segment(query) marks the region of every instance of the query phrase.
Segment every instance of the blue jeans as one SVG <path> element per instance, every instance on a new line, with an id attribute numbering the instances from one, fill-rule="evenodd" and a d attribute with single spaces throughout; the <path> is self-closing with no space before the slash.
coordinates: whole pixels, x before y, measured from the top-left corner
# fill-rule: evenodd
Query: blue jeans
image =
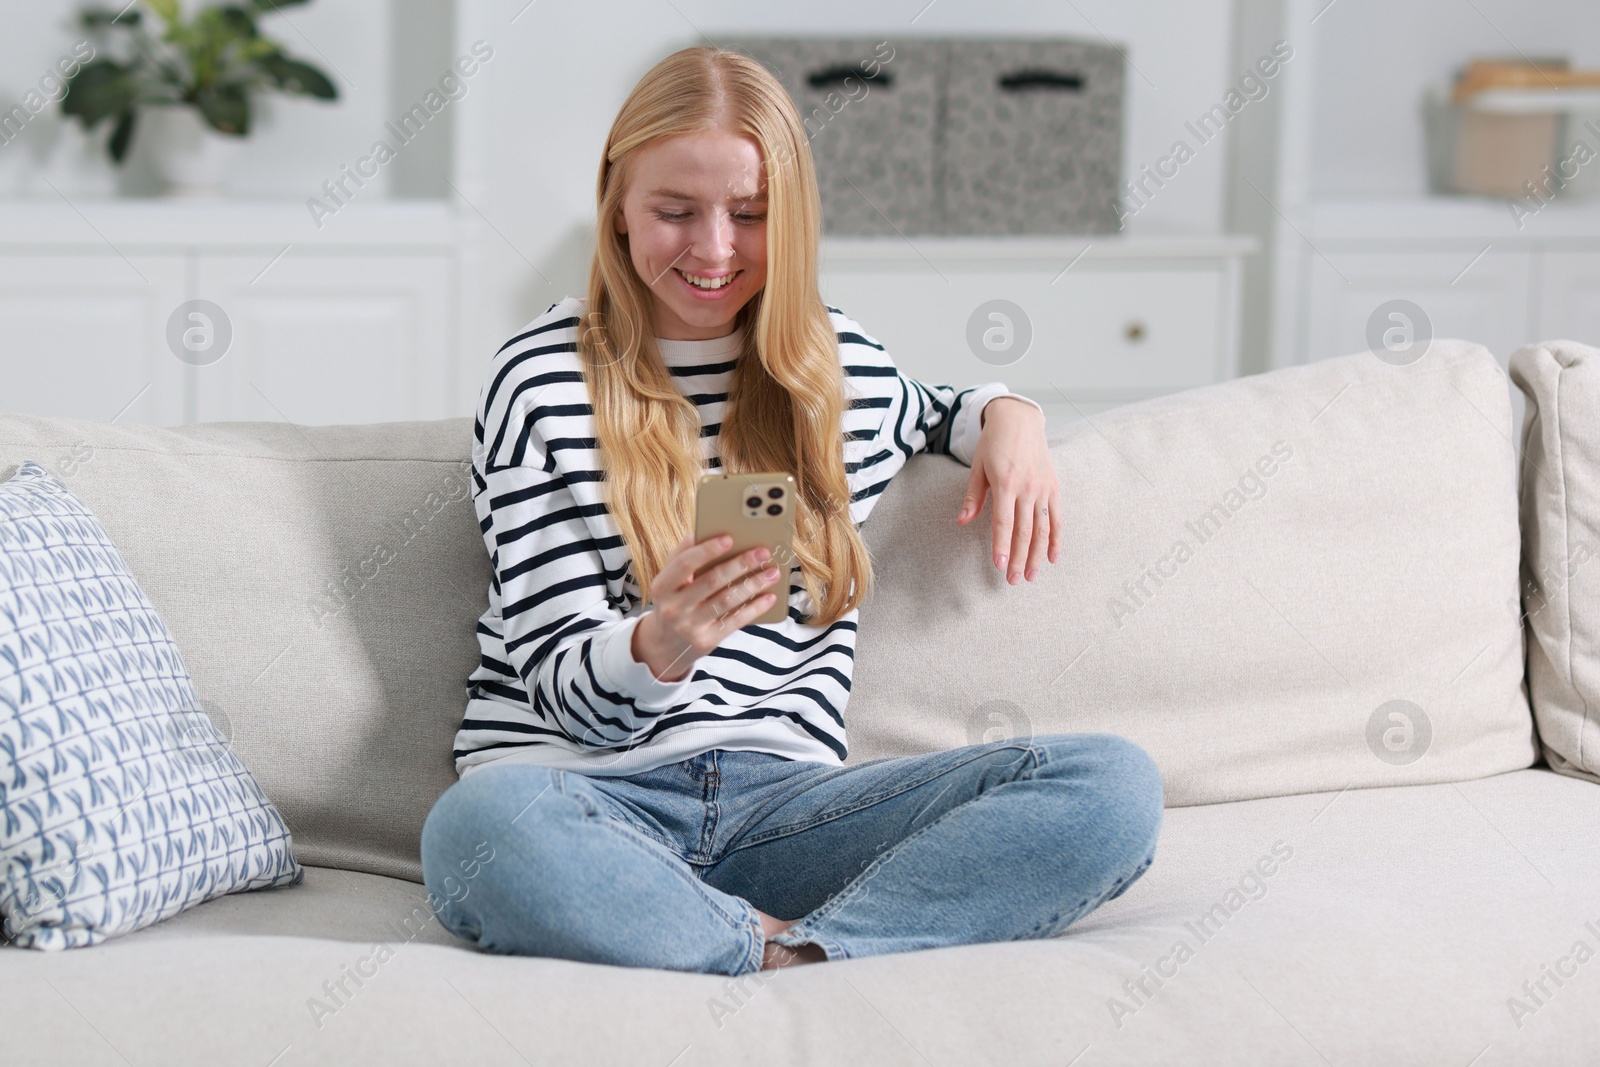
<path id="1" fill-rule="evenodd" d="M 760 970 L 765 939 L 756 910 L 797 923 L 772 939 L 790 947 L 814 943 L 832 960 L 950 945 L 1050 937 L 1124 890 L 1152 864 L 1163 808 L 1162 779 L 1145 750 L 1116 735 L 1075 733 L 993 742 L 842 767 L 754 752 L 718 750 L 631 776 L 601 777 L 522 764 L 488 765 L 451 785 L 432 807 L 421 834 L 422 864 L 430 901 L 444 928 L 489 952 L 737 976 Z"/>

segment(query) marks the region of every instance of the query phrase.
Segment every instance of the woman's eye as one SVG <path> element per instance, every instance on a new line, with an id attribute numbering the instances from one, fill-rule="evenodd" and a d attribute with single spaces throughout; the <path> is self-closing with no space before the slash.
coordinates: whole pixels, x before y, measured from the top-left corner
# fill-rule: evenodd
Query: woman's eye
<path id="1" fill-rule="evenodd" d="M 734 213 L 732 217 L 744 224 L 752 224 L 764 220 L 765 216 L 761 214 L 741 213 Z M 689 217 L 689 213 L 675 213 L 656 211 L 657 217 L 663 221 L 674 222 L 681 221 Z"/>

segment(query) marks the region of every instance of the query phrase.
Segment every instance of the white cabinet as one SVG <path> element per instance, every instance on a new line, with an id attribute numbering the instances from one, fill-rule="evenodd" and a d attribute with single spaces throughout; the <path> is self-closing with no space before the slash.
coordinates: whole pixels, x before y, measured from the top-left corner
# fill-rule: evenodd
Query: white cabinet
<path id="1" fill-rule="evenodd" d="M 185 297 L 185 263 L 181 256 L 98 253 L 22 254 L 0 250 L 0 409 L 101 421 L 165 424 L 181 422 L 184 414 L 184 365 L 171 355 L 165 337 L 168 316 Z"/>
<path id="2" fill-rule="evenodd" d="M 230 349 L 222 359 L 197 367 L 197 421 L 286 420 L 302 424 L 358 423 L 454 416 L 449 308 L 442 297 L 453 289 L 453 260 L 447 255 L 295 255 L 292 250 L 264 270 L 260 256 L 218 255 L 200 258 L 198 295 L 217 304 L 228 316 L 233 335 Z"/>
<path id="3" fill-rule="evenodd" d="M 1040 402 L 1048 414 L 1082 412 L 1223 380 L 1237 374 L 1238 261 L 1254 248 L 1250 240 L 1229 237 L 1157 240 L 1114 237 L 1097 239 L 975 238 L 827 238 L 822 245 L 822 287 L 825 300 L 845 313 L 887 349 L 901 371 L 916 379 L 962 387 L 995 379 Z M 1030 339 L 1020 357 L 987 347 L 981 337 L 991 327 L 1011 347 L 1025 331 Z M 1014 305 L 997 309 L 990 318 L 992 300 Z"/>
<path id="4" fill-rule="evenodd" d="M 1368 349 L 1368 325 L 1383 305 L 1393 300 L 1406 300 L 1421 308 L 1432 337 L 1460 338 L 1484 344 L 1505 364 L 1513 350 L 1529 338 L 1533 257 L 1531 253 L 1490 251 L 1474 258 L 1473 252 L 1346 252 L 1336 246 L 1323 247 L 1327 258 L 1310 257 L 1310 299 L 1304 350 L 1312 361 Z"/>
<path id="5" fill-rule="evenodd" d="M 468 414 L 481 386 L 482 360 L 457 355 L 463 230 L 450 205 L 412 202 L 351 204 L 318 229 L 300 205 L 106 201 L 77 208 L 61 203 L 0 211 L 0 376 L 4 410 L 108 420 L 139 396 L 122 417 L 156 424 L 256 420 L 312 425 L 436 419 Z M 821 249 L 822 295 L 882 342 L 908 375 L 960 387 L 996 379 L 1039 401 L 1049 415 L 1068 416 L 1222 380 L 1238 374 L 1238 278 L 1254 240 L 1234 237 L 1140 238 L 1119 235 L 1101 238 L 825 238 Z M 1020 358 L 975 348 L 968 338 L 989 325 L 982 304 L 1007 300 L 1032 338 Z M 172 322 L 210 337 L 229 336 L 225 350 L 190 352 L 171 341 Z"/>
<path id="6" fill-rule="evenodd" d="M 1229 227 L 1261 236 L 1268 252 L 1247 277 L 1248 360 L 1270 369 L 1367 349 L 1366 319 L 1386 299 L 1408 299 L 1424 309 L 1436 335 L 1461 337 L 1486 345 L 1504 366 L 1517 347 L 1560 337 L 1600 346 L 1600 199 L 1567 192 L 1550 200 L 1428 194 L 1423 96 L 1469 56 L 1509 50 L 1509 32 L 1524 55 L 1561 54 L 1590 39 L 1599 8 L 1592 4 L 1521 5 L 1518 27 L 1449 0 L 1383 5 L 1330 4 L 1327 0 L 1269 0 L 1235 5 L 1235 57 L 1256 56 L 1278 39 L 1293 43 L 1294 54 L 1276 80 L 1270 104 L 1241 113 L 1230 128 L 1235 156 Z"/>
<path id="7" fill-rule="evenodd" d="M 458 246 L 453 209 L 444 204 L 397 202 L 348 206 L 319 229 L 299 203 L 125 201 L 7 205 L 0 222 L 0 410 L 168 425 L 202 421 L 260 420 L 320 424 L 436 419 L 464 415 L 455 349 Z M 184 330 L 225 331 L 231 339 L 217 357 L 182 349 Z M 191 320 L 196 299 L 210 302 Z"/>
<path id="8" fill-rule="evenodd" d="M 1539 288 L 1539 340 L 1561 339 L 1576 340 L 1600 348 L 1600 249 L 1592 252 L 1555 252 L 1544 254 Z"/>
<path id="9" fill-rule="evenodd" d="M 1280 365 L 1368 350 L 1367 323 L 1382 304 L 1393 299 L 1409 300 L 1423 310 L 1435 337 L 1456 337 L 1485 345 L 1505 369 L 1514 350 L 1541 340 L 1569 339 L 1600 347 L 1600 205 L 1579 199 L 1550 205 L 1519 227 L 1502 203 L 1467 197 L 1332 200 L 1310 206 L 1293 241 L 1297 248 L 1278 280 L 1300 295 L 1280 308 L 1286 330 L 1278 353 Z M 1509 439 L 1518 441 L 1526 411 L 1525 397 L 1507 378 L 1514 424 Z"/>

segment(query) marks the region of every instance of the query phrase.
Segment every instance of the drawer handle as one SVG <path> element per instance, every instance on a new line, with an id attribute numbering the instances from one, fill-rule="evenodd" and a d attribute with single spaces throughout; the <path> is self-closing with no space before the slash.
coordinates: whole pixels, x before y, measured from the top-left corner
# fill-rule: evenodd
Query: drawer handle
<path id="1" fill-rule="evenodd" d="M 1025 69 L 1001 76 L 997 80 L 997 84 L 1000 89 L 1010 92 L 1014 92 L 1038 88 L 1079 92 L 1084 88 L 1084 77 L 1077 73 L 1061 73 L 1047 70 Z"/>
<path id="2" fill-rule="evenodd" d="M 1124 331 L 1126 339 L 1131 343 L 1141 343 L 1146 335 L 1146 326 L 1141 320 L 1133 320 L 1126 324 Z"/>
<path id="3" fill-rule="evenodd" d="M 890 88 L 893 83 L 893 77 L 887 70 L 881 69 L 876 76 L 868 74 L 859 67 L 848 65 L 837 65 L 812 72 L 805 80 L 811 88 L 819 90 L 845 84 L 848 79 L 853 78 L 884 88 Z"/>

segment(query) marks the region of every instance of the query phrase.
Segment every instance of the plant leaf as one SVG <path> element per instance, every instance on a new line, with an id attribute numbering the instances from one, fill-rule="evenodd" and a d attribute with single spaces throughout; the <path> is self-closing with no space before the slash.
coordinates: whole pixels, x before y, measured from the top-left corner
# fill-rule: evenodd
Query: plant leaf
<path id="1" fill-rule="evenodd" d="M 99 59 L 85 64 L 67 83 L 67 91 L 61 101 L 61 107 L 64 114 L 78 117 L 86 130 L 92 128 L 107 117 L 127 113 L 139 102 L 138 86 L 129 69 L 115 60 Z"/>
<path id="2" fill-rule="evenodd" d="M 118 24 L 129 26 L 135 26 L 141 24 L 142 12 L 136 9 L 119 12 L 108 10 L 89 10 L 81 13 L 81 23 L 86 27 L 97 27 Z"/>
<path id="3" fill-rule="evenodd" d="M 145 0 L 149 7 L 165 22 L 170 26 L 181 19 L 178 0 Z"/>
<path id="4" fill-rule="evenodd" d="M 113 161 L 119 164 L 123 162 L 129 149 L 136 122 L 136 112 L 129 110 L 122 114 L 114 129 L 108 142 L 108 151 Z"/>
<path id="5" fill-rule="evenodd" d="M 240 43 L 239 48 L 239 53 L 242 58 L 254 63 L 266 57 L 281 54 L 281 49 L 277 44 L 266 38 L 258 36 Z"/>
<path id="6" fill-rule="evenodd" d="M 338 99 L 338 89 L 323 73 L 308 64 L 287 58 L 280 53 L 262 58 L 257 64 L 284 91 L 329 100 Z"/>
<path id="7" fill-rule="evenodd" d="M 217 39 L 252 39 L 260 35 L 253 15 L 243 7 L 229 5 L 206 9 L 197 17 L 197 21 L 215 29 Z"/>
<path id="8" fill-rule="evenodd" d="M 243 136 L 249 132 L 250 112 L 248 97 L 241 87 L 230 85 L 214 85 L 199 91 L 195 102 L 201 114 L 212 127 L 222 133 Z"/>
<path id="9" fill-rule="evenodd" d="M 307 0 L 250 0 L 250 5 L 256 12 L 272 12 L 282 8 L 298 6 L 309 1 Z"/>

